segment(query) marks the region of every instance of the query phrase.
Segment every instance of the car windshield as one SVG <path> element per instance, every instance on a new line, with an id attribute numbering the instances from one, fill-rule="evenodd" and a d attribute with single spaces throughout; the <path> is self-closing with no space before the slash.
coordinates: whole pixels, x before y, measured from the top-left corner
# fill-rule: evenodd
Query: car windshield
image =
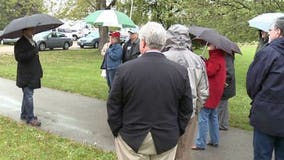
<path id="1" fill-rule="evenodd" d="M 42 33 L 35 34 L 33 37 L 33 39 L 38 40 L 36 39 L 41 39 L 47 36 L 50 32 L 40 32 Z"/>
<path id="2" fill-rule="evenodd" d="M 99 37 L 99 32 L 92 32 L 90 33 L 85 37 Z"/>

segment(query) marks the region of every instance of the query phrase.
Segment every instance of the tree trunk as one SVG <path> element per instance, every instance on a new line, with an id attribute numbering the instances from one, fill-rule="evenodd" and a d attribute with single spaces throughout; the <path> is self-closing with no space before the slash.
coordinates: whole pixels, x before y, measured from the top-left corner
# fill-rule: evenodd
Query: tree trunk
<path id="1" fill-rule="evenodd" d="M 108 42 L 108 27 L 104 27 L 100 26 L 99 29 L 100 37 L 99 46 L 99 50 L 101 50 L 102 49 L 104 44 L 107 42 Z M 106 9 L 106 0 L 96 0 L 97 10 L 101 10 Z"/>

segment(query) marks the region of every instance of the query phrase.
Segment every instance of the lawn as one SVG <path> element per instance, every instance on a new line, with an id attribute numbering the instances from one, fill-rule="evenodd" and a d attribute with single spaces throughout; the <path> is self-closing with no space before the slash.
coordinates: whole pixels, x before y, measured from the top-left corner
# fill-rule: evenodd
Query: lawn
<path id="1" fill-rule="evenodd" d="M 44 76 L 42 80 L 42 85 L 46 87 L 58 89 L 65 91 L 77 93 L 88 96 L 95 97 L 101 99 L 106 99 L 107 95 L 107 91 L 108 87 L 104 78 L 100 76 L 101 70 L 100 68 L 103 56 L 100 55 L 97 50 L 93 49 L 86 49 L 82 50 L 66 50 L 68 51 L 60 50 L 48 51 L 40 52 L 40 57 L 44 73 Z M 2 55 L 0 58 L 0 76 L 14 80 L 16 76 L 16 63 L 13 56 L 6 55 Z"/>
<path id="2" fill-rule="evenodd" d="M 16 122 L 4 117 L 0 117 L 0 151 L 1 149 L 0 158 L 2 160 L 115 160 L 116 158 L 115 154 L 110 152 L 105 152 L 101 150 L 95 148 L 95 147 L 77 143 L 65 138 L 60 137 L 38 129 Z"/>
<path id="3" fill-rule="evenodd" d="M 18 124 L 5 118 L 0 118 L 0 149 L 3 151 L 0 154 L 0 159 L 99 159 L 107 160 L 116 158 L 113 153 L 106 153 L 98 150 L 93 147 L 77 144 L 65 139 L 24 125 Z M 80 50 L 70 50 L 66 51 L 60 50 L 48 51 L 40 52 L 40 57 L 44 72 L 44 76 L 42 80 L 42 85 L 47 87 L 80 94 L 105 100 L 107 97 L 107 87 L 105 79 L 100 76 L 101 71 L 100 66 L 103 58 L 96 49 L 84 49 Z M 248 117 L 250 106 L 250 100 L 246 93 L 245 84 L 246 72 L 252 60 L 256 46 L 254 45 L 243 45 L 241 48 L 243 55 L 236 55 L 235 66 L 236 70 L 237 90 L 237 95 L 229 101 L 230 117 L 230 126 L 250 130 L 252 129 L 248 123 Z M 0 55 L 0 77 L 4 77 L 10 79 L 15 80 L 16 72 L 16 63 L 13 56 L 5 55 Z"/>

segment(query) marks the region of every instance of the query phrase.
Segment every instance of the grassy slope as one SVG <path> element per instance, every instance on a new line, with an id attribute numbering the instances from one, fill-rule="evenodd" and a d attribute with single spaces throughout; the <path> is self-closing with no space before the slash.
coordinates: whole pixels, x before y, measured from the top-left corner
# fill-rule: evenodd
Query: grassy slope
<path id="1" fill-rule="evenodd" d="M 39 130 L 35 128 L 25 125 L 16 122 L 4 117 L 0 117 L 0 159 L 3 160 L 60 160 L 115 160 L 116 158 L 115 154 L 102 151 L 95 148 L 96 147 L 76 143 L 68 139 L 53 135 L 47 132 Z"/>

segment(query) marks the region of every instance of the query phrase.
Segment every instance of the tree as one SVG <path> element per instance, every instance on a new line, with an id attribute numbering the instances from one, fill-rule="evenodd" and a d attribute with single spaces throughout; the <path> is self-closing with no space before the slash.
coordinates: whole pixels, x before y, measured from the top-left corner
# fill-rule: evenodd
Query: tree
<path id="1" fill-rule="evenodd" d="M 16 18 L 18 18 L 27 15 L 31 15 L 37 13 L 41 13 L 46 11 L 43 7 L 43 0 L 36 0 L 24 1 L 6 0 L 1 0 L 0 11 L 0 20 L 1 18 L 0 24 L 0 28 L 4 28 L 9 22 Z"/>
<path id="2" fill-rule="evenodd" d="M 75 0 L 73 1 L 68 1 L 68 2 L 62 10 L 62 11 L 57 14 L 58 17 L 65 18 L 74 19 L 76 20 L 85 18 L 87 15 L 97 10 L 100 10 L 109 9 L 116 5 L 116 0 L 112 0 L 107 6 L 107 1 L 105 0 Z M 99 48 L 100 50 L 103 46 L 108 40 L 108 27 L 103 27 L 99 26 L 99 30 L 100 36 Z"/>
<path id="3" fill-rule="evenodd" d="M 196 25 L 214 28 L 221 33 L 234 41 L 245 42 L 256 40 L 257 36 L 257 30 L 252 28 L 248 27 L 248 20 L 260 14 L 267 12 L 280 12 L 282 7 L 284 9 L 284 0 L 198 0 L 133 0 L 112 0 L 108 6 L 106 6 L 106 0 L 72 0 L 70 5 L 66 7 L 66 11 L 62 12 L 62 16 L 75 19 L 82 19 L 92 12 L 99 9 L 108 9 L 115 6 L 116 9 L 130 15 L 131 6 L 131 2 L 134 2 L 133 5 L 132 19 L 136 25 L 140 25 L 144 24 L 148 21 L 156 21 L 163 24 L 166 29 L 171 25 L 177 23 L 188 25 Z M 107 36 L 106 34 L 106 30 L 100 29 L 101 31 L 104 30 L 102 34 L 102 42 L 105 42 Z M 101 46 L 104 43 L 100 43 Z M 75 7 L 71 6 L 75 5 Z"/>

